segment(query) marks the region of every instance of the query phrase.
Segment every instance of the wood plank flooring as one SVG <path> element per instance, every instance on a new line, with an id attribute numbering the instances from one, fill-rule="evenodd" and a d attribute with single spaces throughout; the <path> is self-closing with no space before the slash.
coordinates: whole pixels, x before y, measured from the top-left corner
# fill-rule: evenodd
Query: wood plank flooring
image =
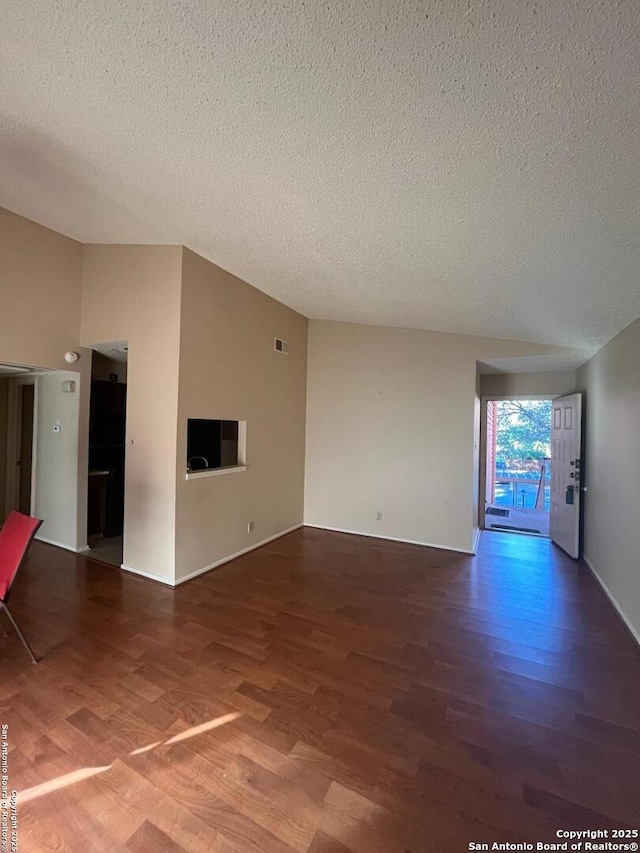
<path id="1" fill-rule="evenodd" d="M 640 824 L 640 655 L 586 567 L 567 558 L 547 540 L 485 532 L 478 557 L 304 528 L 174 590 L 36 542 L 13 594 L 12 610 L 43 662 L 33 667 L 16 637 L 0 635 L 0 723 L 8 725 L 10 787 L 18 790 L 19 851 L 204 851 L 216 853 L 445 853 L 468 850 L 470 842 L 555 842 L 557 829 L 635 828 Z"/>

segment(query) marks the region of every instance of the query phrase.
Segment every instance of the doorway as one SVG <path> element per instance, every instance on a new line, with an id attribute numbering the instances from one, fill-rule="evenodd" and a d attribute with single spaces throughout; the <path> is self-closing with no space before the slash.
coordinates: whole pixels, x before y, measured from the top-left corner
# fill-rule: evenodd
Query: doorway
<path id="1" fill-rule="evenodd" d="M 34 384 L 25 384 L 20 386 L 19 456 L 18 463 L 19 468 L 18 487 L 18 510 L 25 515 L 31 515 L 32 499 L 32 480 L 33 458 L 34 430 L 35 388 Z"/>
<path id="2" fill-rule="evenodd" d="M 486 406 L 486 486 L 484 520 L 484 528 L 507 532 L 548 537 L 551 499 L 551 445 L 552 399 L 488 399 Z"/>
<path id="3" fill-rule="evenodd" d="M 28 515 L 32 514 L 34 499 L 33 481 L 35 470 L 35 431 L 36 381 L 34 368 L 9 365 L 0 365 L 0 508 L 1 522 L 13 509 Z"/>
<path id="4" fill-rule="evenodd" d="M 127 346 L 125 341 L 94 347 L 92 363 L 89 429 L 89 452 L 87 528 L 88 542 L 93 558 L 101 562 L 120 567 L 123 561 L 124 506 L 125 484 L 125 442 L 127 387 Z"/>

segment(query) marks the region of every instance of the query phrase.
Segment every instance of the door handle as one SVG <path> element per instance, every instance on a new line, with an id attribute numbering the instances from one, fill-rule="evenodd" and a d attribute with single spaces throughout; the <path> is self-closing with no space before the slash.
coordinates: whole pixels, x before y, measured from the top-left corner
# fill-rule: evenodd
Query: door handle
<path id="1" fill-rule="evenodd" d="M 565 502 L 568 506 L 574 504 L 574 499 L 575 487 L 574 485 L 570 485 L 566 487 Z"/>

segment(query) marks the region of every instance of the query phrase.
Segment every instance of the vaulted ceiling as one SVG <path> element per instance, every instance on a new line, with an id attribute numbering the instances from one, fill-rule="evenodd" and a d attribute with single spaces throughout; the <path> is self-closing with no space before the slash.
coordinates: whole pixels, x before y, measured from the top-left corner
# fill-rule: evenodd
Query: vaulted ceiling
<path id="1" fill-rule="evenodd" d="M 167 0 L 152 3 L 117 0 L 2 0 L 0 7 L 0 204 L 84 242 L 181 242 L 310 317 L 420 328 L 596 348 L 640 315 L 640 137 L 638 133 L 640 78 L 640 15 L 636 0 L 464 0 L 421 1 Z"/>

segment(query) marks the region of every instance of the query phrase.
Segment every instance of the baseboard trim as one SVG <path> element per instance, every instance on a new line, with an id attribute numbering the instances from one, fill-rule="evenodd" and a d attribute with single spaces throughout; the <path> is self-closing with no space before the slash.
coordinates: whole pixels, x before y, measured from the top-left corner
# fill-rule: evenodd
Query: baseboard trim
<path id="1" fill-rule="evenodd" d="M 243 549 L 202 568 L 197 570 L 182 578 L 176 581 L 175 585 L 177 586 L 216 568 L 241 556 L 265 545 L 290 533 L 304 526 L 301 522 L 291 527 L 277 533 Z"/>
<path id="2" fill-rule="evenodd" d="M 120 568 L 124 571 L 140 576 L 146 579 L 154 581 L 173 588 L 176 585 L 171 581 L 166 578 L 152 574 L 124 564 L 121 564 Z"/>
<path id="3" fill-rule="evenodd" d="M 69 551 L 73 553 L 84 553 L 90 550 L 88 546 L 75 547 L 64 543 L 41 536 L 36 535 L 35 539 L 40 542 Z"/>
<path id="4" fill-rule="evenodd" d="M 317 529 L 384 540 L 415 545 L 474 556 L 475 551 L 421 541 L 382 535 L 348 529 L 339 528 L 305 522 L 303 526 Z"/>
<path id="5" fill-rule="evenodd" d="M 625 627 L 638 646 L 640 646 L 640 635 L 628 619 L 618 602 L 587 557 L 583 555 L 583 559 L 595 579 L 607 597 Z"/>

